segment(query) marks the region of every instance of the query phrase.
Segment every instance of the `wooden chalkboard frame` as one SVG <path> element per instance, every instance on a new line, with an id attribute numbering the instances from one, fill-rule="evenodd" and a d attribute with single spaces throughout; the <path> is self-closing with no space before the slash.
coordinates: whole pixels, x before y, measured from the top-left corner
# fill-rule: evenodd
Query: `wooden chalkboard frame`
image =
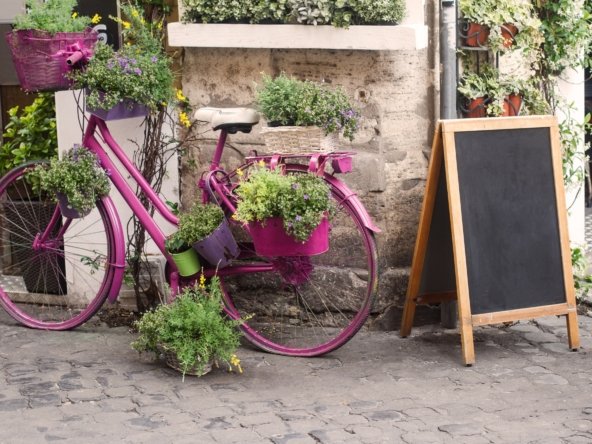
<path id="1" fill-rule="evenodd" d="M 530 116 L 525 117 L 443 120 L 438 122 L 433 142 L 425 193 L 421 213 L 400 333 L 403 338 L 410 334 L 417 305 L 457 300 L 463 358 L 465 365 L 472 365 L 475 361 L 473 337 L 473 327 L 552 315 L 565 315 L 566 319 L 569 346 L 573 351 L 580 347 L 575 296 L 567 224 L 567 214 L 562 174 L 561 154 L 558 124 L 554 116 Z M 558 261 L 562 269 L 565 297 L 564 302 L 548 305 L 534 305 L 529 307 L 488 313 L 472 314 L 467 267 L 461 201 L 461 196 L 455 139 L 457 133 L 520 129 L 548 128 L 552 163 L 551 167 L 554 184 L 560 255 Z M 451 243 L 453 251 L 436 252 L 441 257 L 452 257 L 454 262 L 454 288 L 436 288 L 432 284 L 427 291 L 421 291 L 430 281 L 430 274 L 425 272 L 426 252 L 444 248 Z M 435 242 L 430 236 L 437 194 L 447 199 L 450 222 L 451 238 L 449 242 Z M 443 182 L 439 176 L 445 171 L 446 189 L 437 193 Z M 442 278 L 431 280 L 441 282 Z"/>

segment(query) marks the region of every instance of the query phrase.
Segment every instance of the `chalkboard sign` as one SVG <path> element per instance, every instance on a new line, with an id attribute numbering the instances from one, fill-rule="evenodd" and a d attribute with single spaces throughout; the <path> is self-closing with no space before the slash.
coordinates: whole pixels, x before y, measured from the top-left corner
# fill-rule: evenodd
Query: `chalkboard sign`
<path id="1" fill-rule="evenodd" d="M 579 347 L 579 340 L 562 177 L 559 138 L 556 120 L 548 116 L 490 119 L 468 119 L 441 121 L 436 130 L 402 324 L 401 335 L 406 337 L 410 332 L 416 305 L 457 299 L 465 365 L 474 363 L 473 326 L 551 315 L 566 315 L 569 343 L 572 349 Z"/>

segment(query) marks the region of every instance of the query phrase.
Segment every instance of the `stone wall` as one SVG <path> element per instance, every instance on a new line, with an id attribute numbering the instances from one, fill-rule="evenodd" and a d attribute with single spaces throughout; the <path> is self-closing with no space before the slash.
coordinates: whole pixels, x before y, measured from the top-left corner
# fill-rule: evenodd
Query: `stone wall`
<path id="1" fill-rule="evenodd" d="M 383 231 L 377 236 L 380 266 L 380 285 L 378 302 L 375 308 L 379 313 L 389 312 L 388 307 L 402 307 L 413 250 L 426 176 L 427 155 L 431 142 L 434 118 L 434 86 L 431 48 L 412 51 L 394 51 L 388 52 L 366 51 L 238 49 L 186 48 L 184 53 L 183 72 L 183 89 L 193 103 L 199 106 L 253 106 L 255 87 L 262 71 L 275 76 L 283 71 L 298 78 L 315 80 L 341 86 L 353 97 L 363 116 L 363 128 L 352 144 L 342 140 L 344 148 L 358 153 L 354 160 L 354 172 L 341 177 L 360 197 L 376 223 Z M 184 157 L 182 175 L 182 201 L 186 206 L 195 199 L 196 180 L 205 168 L 214 146 L 215 134 L 200 126 L 197 142 Z M 263 143 L 256 126 L 252 134 L 231 136 L 230 142 L 237 150 L 227 150 L 226 165 L 231 166 L 240 161 L 241 154 Z M 396 328 L 391 309 L 386 320 L 379 324 L 381 328 Z"/>

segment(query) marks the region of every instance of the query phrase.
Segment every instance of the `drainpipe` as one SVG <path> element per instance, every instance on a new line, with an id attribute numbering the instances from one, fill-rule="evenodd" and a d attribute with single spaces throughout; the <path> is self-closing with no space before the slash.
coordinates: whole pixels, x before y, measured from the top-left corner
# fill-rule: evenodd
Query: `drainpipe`
<path id="1" fill-rule="evenodd" d="M 439 20 L 440 74 L 441 72 L 440 85 L 440 119 L 452 119 L 457 118 L 456 90 L 457 86 L 457 66 L 456 55 L 457 33 L 457 9 L 455 0 L 440 0 Z M 457 321 L 457 305 L 455 301 L 441 303 L 441 323 L 444 328 L 455 328 Z"/>

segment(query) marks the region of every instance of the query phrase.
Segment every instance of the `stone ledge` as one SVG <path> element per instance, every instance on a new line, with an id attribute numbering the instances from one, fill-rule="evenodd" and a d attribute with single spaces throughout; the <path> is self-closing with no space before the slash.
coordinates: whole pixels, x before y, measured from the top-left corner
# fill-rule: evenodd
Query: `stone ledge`
<path id="1" fill-rule="evenodd" d="M 177 22 L 168 24 L 168 35 L 169 45 L 175 47 L 261 48 L 282 49 L 326 49 L 349 50 L 382 50 L 386 51 L 405 50 L 416 50 L 426 48 L 428 44 L 428 27 L 423 25 L 367 26 L 352 26 L 348 29 L 336 28 L 332 26 L 278 25 L 234 24 L 185 24 Z"/>

